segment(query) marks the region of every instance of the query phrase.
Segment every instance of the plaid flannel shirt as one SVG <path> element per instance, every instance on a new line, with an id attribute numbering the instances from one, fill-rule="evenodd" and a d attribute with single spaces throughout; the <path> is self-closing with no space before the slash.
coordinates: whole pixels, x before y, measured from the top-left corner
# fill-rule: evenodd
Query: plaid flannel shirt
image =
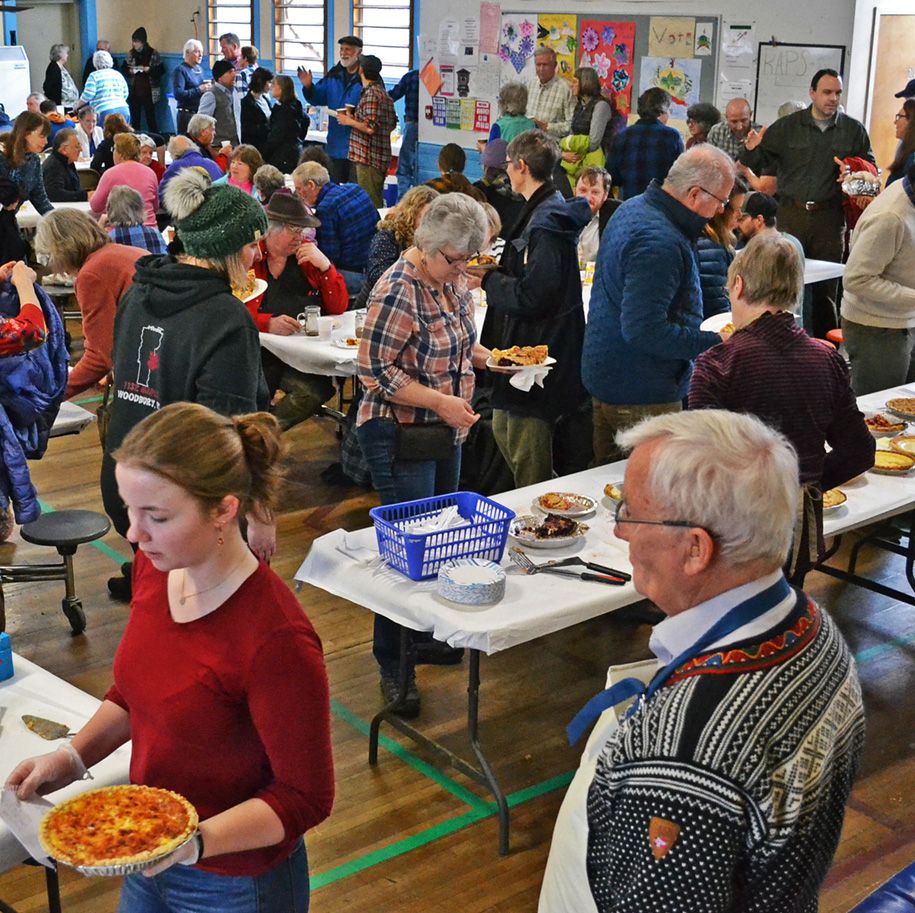
<path id="1" fill-rule="evenodd" d="M 383 274 L 371 293 L 364 332 L 358 355 L 358 377 L 366 390 L 357 414 L 356 424 L 361 425 L 374 418 L 393 418 L 402 424 L 421 424 L 440 421 L 438 415 L 431 410 L 389 402 L 389 398 L 410 383 L 415 382 L 444 394 L 457 395 L 470 403 L 475 383 L 472 360 L 476 337 L 472 295 L 467 289 L 448 284 L 439 294 L 422 281 L 416 268 L 402 257 Z M 469 429 L 455 430 L 455 444 L 460 445 L 466 439 Z"/>
<path id="2" fill-rule="evenodd" d="M 365 190 L 356 183 L 337 184 L 330 182 L 320 190 L 315 208 L 315 214 L 322 223 L 316 231 L 316 242 L 321 250 L 337 268 L 362 273 L 367 262 L 370 243 L 377 229 L 379 214 Z"/>
<path id="3" fill-rule="evenodd" d="M 539 120 L 547 123 L 547 132 L 559 139 L 569 134 L 576 100 L 572 95 L 569 82 L 555 75 L 545 86 L 536 77 L 528 83 L 528 101 L 526 115 L 533 120 Z"/>
<path id="4" fill-rule="evenodd" d="M 615 141 L 608 166 L 614 185 L 621 187 L 621 199 L 629 199 L 643 192 L 654 178 L 663 182 L 673 163 L 684 150 L 683 140 L 678 131 L 657 121 L 641 119 L 621 133 Z"/>
<path id="5" fill-rule="evenodd" d="M 712 126 L 707 137 L 709 143 L 726 152 L 732 159 L 737 160 L 745 145 L 745 139 L 737 139 L 726 122 L 722 122 Z M 757 131 L 760 125 L 753 123 L 750 128 Z"/>
<path id="6" fill-rule="evenodd" d="M 356 128 L 350 129 L 349 158 L 354 163 L 366 165 L 386 174 L 391 163 L 391 132 L 397 124 L 397 120 L 393 102 L 381 84 L 373 83 L 364 88 L 353 114 L 354 119 L 375 128 L 373 134 L 364 133 Z"/>
<path id="7" fill-rule="evenodd" d="M 396 86 L 389 91 L 389 95 L 394 102 L 404 97 L 404 118 L 406 122 L 418 122 L 418 99 L 419 71 L 415 69 L 407 72 L 400 80 Z"/>

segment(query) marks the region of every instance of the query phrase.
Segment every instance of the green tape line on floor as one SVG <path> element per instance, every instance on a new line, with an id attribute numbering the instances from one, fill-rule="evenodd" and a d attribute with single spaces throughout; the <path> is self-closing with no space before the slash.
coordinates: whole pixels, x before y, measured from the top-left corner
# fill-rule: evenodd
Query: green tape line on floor
<path id="1" fill-rule="evenodd" d="M 416 756 L 397 742 L 380 733 L 378 745 L 397 757 L 419 772 L 439 785 L 462 802 L 482 812 L 487 812 L 491 809 L 489 803 Z M 367 737 L 371 726 L 335 700 L 331 700 L 331 709 L 334 715 Z"/>
<path id="2" fill-rule="evenodd" d="M 99 539 L 85 544 L 87 544 L 96 549 L 119 565 L 118 566 L 131 559 L 120 554 L 105 542 Z M 38 500 L 39 505 L 44 513 L 54 513 L 56 509 L 39 499 Z"/>

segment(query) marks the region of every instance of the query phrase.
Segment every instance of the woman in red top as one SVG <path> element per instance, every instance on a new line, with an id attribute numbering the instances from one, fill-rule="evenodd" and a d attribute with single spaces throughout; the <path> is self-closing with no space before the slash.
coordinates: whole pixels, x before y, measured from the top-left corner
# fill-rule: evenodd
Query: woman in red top
<path id="1" fill-rule="evenodd" d="M 10 281 L 17 294 L 21 306 L 18 316 L 11 316 L 0 321 L 0 357 L 4 356 L 19 355 L 37 348 L 44 343 L 47 337 L 47 328 L 44 316 L 34 289 L 36 274 L 23 261 L 11 262 L 0 265 L 0 284 Z"/>
<path id="2" fill-rule="evenodd" d="M 334 794 L 328 687 L 320 640 L 296 599 L 277 575 L 253 555 L 241 535 L 239 520 L 256 503 L 267 506 L 276 502 L 282 452 L 276 420 L 263 412 L 229 419 L 197 404 L 174 403 L 147 417 L 132 430 L 115 453 L 118 488 L 130 515 L 129 540 L 136 545 L 131 615 L 114 659 L 114 683 L 96 714 L 64 748 L 20 763 L 6 782 L 22 800 L 37 792 L 50 792 L 86 775 L 86 770 L 128 740 L 132 741 L 130 782 L 174 790 L 189 799 L 201 820 L 195 838 L 150 870 L 126 877 L 120 906 L 122 913 L 181 913 L 190 909 L 209 909 L 223 913 L 305 913 L 308 907 L 308 872 L 302 834 L 329 816 Z"/>
<path id="3" fill-rule="evenodd" d="M 314 241 L 314 229 L 320 225 L 319 220 L 311 215 L 298 197 L 282 190 L 273 194 L 265 210 L 268 221 L 268 232 L 261 246 L 262 258 L 254 264 L 255 276 L 267 282 L 267 288 L 261 297 L 247 303 L 260 331 L 285 336 L 298 332 L 300 328 L 296 317 L 307 305 L 319 306 L 323 315 L 338 315 L 347 310 L 349 298 L 344 279 Z M 303 373 L 287 365 L 270 352 L 262 349 L 262 365 L 270 393 L 282 390 L 285 394 L 273 411 L 284 431 L 312 416 L 335 392 L 330 377 Z"/>

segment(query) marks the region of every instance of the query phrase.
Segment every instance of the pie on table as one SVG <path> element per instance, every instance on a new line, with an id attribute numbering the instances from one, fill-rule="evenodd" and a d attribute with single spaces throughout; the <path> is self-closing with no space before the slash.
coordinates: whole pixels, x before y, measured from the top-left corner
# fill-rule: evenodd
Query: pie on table
<path id="1" fill-rule="evenodd" d="M 499 366 L 530 366 L 542 364 L 548 356 L 548 346 L 544 345 L 536 346 L 513 346 L 504 350 L 493 348 L 491 352 L 492 363 Z"/>
<path id="2" fill-rule="evenodd" d="M 890 409 L 898 414 L 915 417 L 915 398 L 895 398 L 887 401 L 886 406 Z"/>
<path id="3" fill-rule="evenodd" d="M 875 454 L 875 464 L 874 468 L 880 471 L 892 473 L 893 472 L 902 474 L 907 472 L 915 466 L 915 458 L 905 453 L 893 451 L 877 450 Z"/>
<path id="4" fill-rule="evenodd" d="M 83 793 L 55 807 L 46 814 L 40 825 L 39 839 L 46 852 L 55 860 L 77 867 L 119 866 L 149 862 L 162 858 L 172 852 L 192 836 L 197 829 L 198 815 L 192 804 L 177 793 L 164 789 L 138 785 L 124 785 L 100 788 Z"/>

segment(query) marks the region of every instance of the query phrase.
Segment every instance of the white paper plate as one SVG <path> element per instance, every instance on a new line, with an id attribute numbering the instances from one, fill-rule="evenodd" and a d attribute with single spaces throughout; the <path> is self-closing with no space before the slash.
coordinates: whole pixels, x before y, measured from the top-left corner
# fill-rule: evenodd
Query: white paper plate
<path id="1" fill-rule="evenodd" d="M 512 521 L 509 530 L 510 536 L 520 544 L 530 548 L 541 549 L 559 549 L 575 545 L 583 541 L 588 530 L 588 525 L 579 523 L 574 535 L 562 537 L 539 538 L 529 529 L 534 528 L 544 521 L 544 516 L 525 515 L 516 518 Z"/>
<path id="2" fill-rule="evenodd" d="M 355 345 L 350 345 L 346 342 L 346 338 L 334 337 L 333 342 L 334 346 L 354 353 L 358 351 L 359 347 L 359 342 Z M 353 338 L 358 338 L 354 336 Z"/>
<path id="3" fill-rule="evenodd" d="M 523 365 L 500 366 L 493 362 L 491 356 L 485 363 L 487 368 L 494 373 L 498 373 L 511 374 L 532 368 L 549 366 L 557 364 L 556 359 L 548 355 L 542 364 L 536 365 L 531 365 L 521 366 Z"/>
<path id="4" fill-rule="evenodd" d="M 244 298 L 240 300 L 247 302 L 261 295 L 266 291 L 268 284 L 265 280 L 256 277 L 254 290 Z"/>
<path id="5" fill-rule="evenodd" d="M 533 505 L 537 510 L 547 514 L 551 513 L 559 516 L 573 518 L 585 516 L 596 511 L 597 503 L 593 498 L 569 492 L 551 492 L 547 494 L 558 494 L 574 505 L 566 509 L 559 509 L 545 506 L 540 500 L 546 495 L 534 500 Z"/>
<path id="6" fill-rule="evenodd" d="M 700 325 L 700 329 L 704 331 L 714 332 L 718 332 L 729 323 L 733 322 L 731 311 L 722 314 L 714 315 L 705 319 Z"/>

